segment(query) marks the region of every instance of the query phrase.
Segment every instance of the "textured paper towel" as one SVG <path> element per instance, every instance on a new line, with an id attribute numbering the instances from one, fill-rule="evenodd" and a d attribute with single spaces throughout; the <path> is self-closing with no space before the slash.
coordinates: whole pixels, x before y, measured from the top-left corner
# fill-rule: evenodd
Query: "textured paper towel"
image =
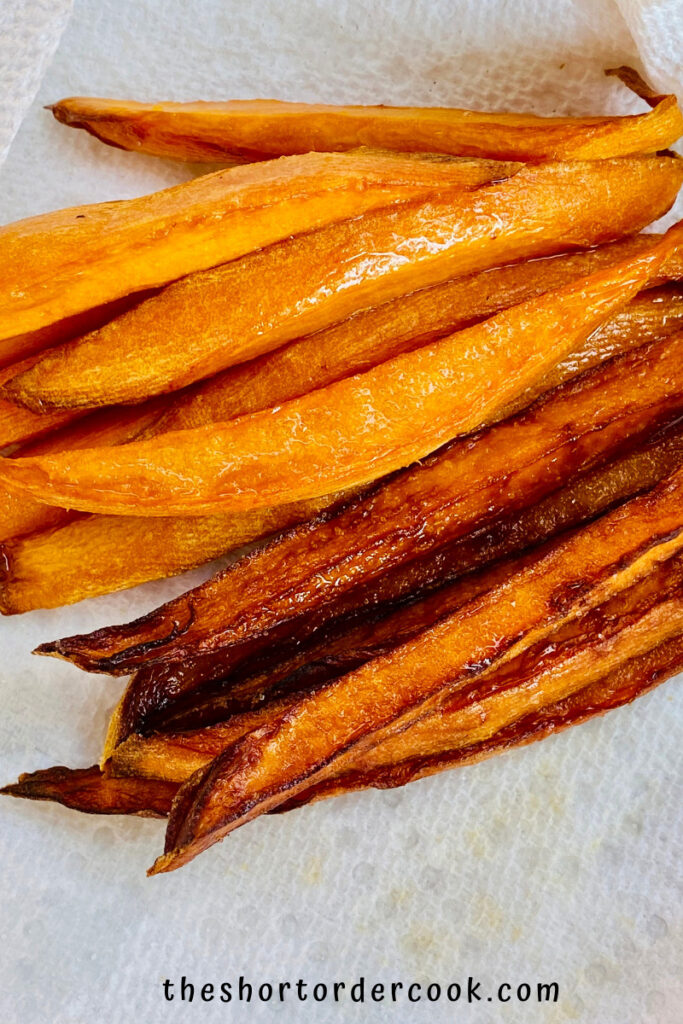
<path id="1" fill-rule="evenodd" d="M 529 749 L 390 793 L 363 794 L 250 825 L 179 873 L 146 881 L 143 873 L 163 839 L 159 823 L 90 818 L 45 805 L 2 803 L 0 1007 L 6 1024 L 82 1024 L 184 1020 L 362 1022 L 585 1022 L 589 1024 L 677 1024 L 683 1003 L 680 968 L 683 934 L 680 809 L 683 700 L 679 686 L 670 683 L 636 705 Z M 307 100 L 472 105 L 555 113 L 641 110 L 618 83 L 602 78 L 602 67 L 639 60 L 658 88 L 683 90 L 681 3 L 589 0 L 335 2 L 331 0 L 182 3 L 76 1 L 73 16 L 0 174 L 0 222 L 64 205 L 133 195 L 181 180 L 194 169 L 116 151 L 54 123 L 41 104 L 75 93 L 180 99 L 267 95 Z M 0 624 L 2 640 L 2 778 L 56 762 L 83 766 L 96 760 L 108 711 L 117 699 L 121 684 L 27 654 L 41 640 L 130 618 L 207 575 L 207 569 L 190 577 Z M 430 1004 L 278 1004 L 164 1003 L 161 982 L 184 974 L 197 983 L 231 981 L 241 973 L 256 981 L 414 981 L 480 978 L 487 993 L 502 982 L 559 981 L 557 1006 Z"/>

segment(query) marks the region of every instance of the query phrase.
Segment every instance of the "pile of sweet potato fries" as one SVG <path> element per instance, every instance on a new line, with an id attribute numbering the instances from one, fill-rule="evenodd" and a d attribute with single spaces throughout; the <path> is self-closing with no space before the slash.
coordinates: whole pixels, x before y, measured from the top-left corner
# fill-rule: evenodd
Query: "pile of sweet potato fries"
<path id="1" fill-rule="evenodd" d="M 43 644 L 37 652 L 67 659 L 83 670 L 131 677 L 111 721 L 100 765 L 85 769 L 51 768 L 25 775 L 3 792 L 93 812 L 168 816 L 165 851 L 150 871 L 170 871 L 259 814 L 369 787 L 392 787 L 523 744 L 631 701 L 683 667 L 683 222 L 662 235 L 639 233 L 671 207 L 683 182 L 683 161 L 667 149 L 683 134 L 683 118 L 674 97 L 656 95 L 629 69 L 615 72 L 653 108 L 629 117 L 548 118 L 439 109 L 310 106 L 270 101 L 158 104 L 75 98 L 52 107 L 57 119 L 123 148 L 179 159 L 229 163 L 228 168 L 143 198 L 58 211 L 0 228 L 0 446 L 0 609 L 6 614 L 62 605 L 184 571 L 249 543 L 255 546 L 205 583 L 132 622 Z"/>

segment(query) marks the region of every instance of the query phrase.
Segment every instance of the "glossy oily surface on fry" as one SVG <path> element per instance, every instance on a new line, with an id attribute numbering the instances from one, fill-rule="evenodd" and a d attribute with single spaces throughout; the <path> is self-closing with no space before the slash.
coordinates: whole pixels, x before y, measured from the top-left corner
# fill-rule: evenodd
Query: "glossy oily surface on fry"
<path id="1" fill-rule="evenodd" d="M 644 253 L 515 306 L 486 321 L 278 407 L 208 427 L 171 432 L 117 449 L 95 449 L 36 459 L 12 459 L 0 464 L 0 480 L 27 490 L 40 500 L 85 511 L 156 515 L 241 511 L 309 498 L 360 485 L 423 457 L 454 436 L 472 431 L 488 421 L 528 388 L 540 383 L 549 371 L 658 274 L 666 256 L 678 249 L 682 228 L 679 224 Z"/>
<path id="2" fill-rule="evenodd" d="M 156 393 L 176 389 L 337 322 L 358 311 L 430 285 L 507 262 L 600 244 L 637 231 L 669 209 L 683 180 L 683 163 L 669 155 L 612 160 L 528 165 L 502 180 L 471 191 L 443 189 L 428 200 L 407 202 L 289 240 L 230 264 L 186 277 L 95 332 L 55 349 L 6 385 L 6 396 L 34 408 L 68 407 L 138 401 Z"/>
<path id="3" fill-rule="evenodd" d="M 683 429 L 678 425 L 632 451 L 577 477 L 535 505 L 510 514 L 426 556 L 393 570 L 335 602 L 316 629 L 304 633 L 300 619 L 289 627 L 296 636 L 296 645 L 268 645 L 223 676 L 221 654 L 167 665 L 153 663 L 132 677 L 111 720 L 105 749 L 109 758 L 114 748 L 133 732 L 192 730 L 248 713 L 246 718 L 266 700 L 321 683 L 387 651 L 388 647 L 413 635 L 505 578 L 532 555 L 510 558 L 594 517 L 655 486 L 683 464 Z"/>
<path id="4" fill-rule="evenodd" d="M 512 168 L 488 161 L 453 162 L 362 152 L 358 154 L 308 154 L 253 166 L 220 171 L 141 198 L 66 209 L 0 227 L 0 252 L 4 274 L 0 289 L 0 360 L 6 349 L 18 359 L 18 335 L 39 331 L 59 321 L 127 295 L 165 284 L 192 272 L 220 264 L 302 231 L 307 231 L 396 202 L 429 193 L 440 186 L 467 189 L 507 173 Z"/>
<path id="5" fill-rule="evenodd" d="M 547 555 L 410 642 L 345 676 L 299 704 L 273 725 L 256 731 L 214 761 L 205 772 L 198 772 L 178 794 L 169 823 L 165 853 L 153 870 L 173 870 L 237 827 L 302 791 L 309 781 L 323 781 L 393 730 L 399 718 L 404 725 L 420 720 L 440 693 L 454 693 L 475 675 L 494 664 L 503 664 L 546 637 L 551 629 L 577 617 L 640 579 L 682 548 L 683 542 L 683 474 L 681 470 L 645 496 L 633 500 L 554 547 Z"/>
<path id="6" fill-rule="evenodd" d="M 392 764 L 486 741 L 501 729 L 534 710 L 570 695 L 624 662 L 683 632 L 683 562 L 675 558 L 671 564 L 665 563 L 655 573 L 582 618 L 551 633 L 549 639 L 496 672 L 490 673 L 420 722 L 362 754 L 347 773 Z M 131 736 L 111 753 L 111 771 L 118 776 L 140 776 L 181 783 L 244 735 L 277 720 L 302 698 L 297 691 L 283 698 L 267 699 L 258 709 L 206 728 L 179 732 L 169 731 L 147 737 Z M 453 596 L 443 595 L 439 603 L 432 601 L 433 609 L 412 608 L 414 621 L 407 630 L 400 611 L 381 624 L 386 643 L 355 657 L 358 664 L 389 651 L 457 609 L 457 586 Z"/>
<path id="7" fill-rule="evenodd" d="M 286 624 L 294 616 L 309 615 L 347 590 L 440 547 L 500 514 L 522 507 L 559 487 L 571 473 L 587 467 L 622 446 L 624 437 L 649 431 L 681 410 L 681 334 L 628 354 L 555 391 L 527 412 L 472 437 L 455 442 L 438 455 L 387 482 L 329 519 L 299 528 L 263 550 L 253 554 L 201 586 L 133 623 L 41 646 L 41 651 L 71 658 L 84 669 L 123 673 L 146 661 L 176 661 L 186 657 L 231 648 Z M 515 469 L 510 466 L 510 450 L 515 450 Z"/>

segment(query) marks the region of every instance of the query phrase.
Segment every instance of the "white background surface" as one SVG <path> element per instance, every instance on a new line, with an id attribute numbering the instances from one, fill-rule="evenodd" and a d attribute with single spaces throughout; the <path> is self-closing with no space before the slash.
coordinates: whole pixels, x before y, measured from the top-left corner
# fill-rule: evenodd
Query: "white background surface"
<path id="1" fill-rule="evenodd" d="M 182 871 L 148 880 L 143 873 L 162 844 L 162 823 L 78 815 L 57 807 L 5 800 L 0 835 L 0 1017 L 7 1024 L 79 1024 L 182 1021 L 420 1021 L 483 1024 L 534 1022 L 605 1024 L 678 1024 L 682 1018 L 683 894 L 681 796 L 683 694 L 671 682 L 635 705 L 528 749 L 389 793 L 360 794 L 250 825 Z M 76 0 L 74 12 L 0 174 L 0 222 L 75 203 L 131 196 L 181 180 L 194 169 L 110 149 L 56 124 L 40 106 L 68 94 L 130 95 L 144 100 L 271 96 L 306 100 L 445 104 L 581 113 L 637 109 L 621 87 L 602 78 L 601 68 L 643 57 L 658 88 L 682 86 L 683 10 L 678 0 L 650 3 L 576 0 L 336 2 L 332 0 L 185 3 L 181 0 Z M 189 585 L 185 578 L 51 612 L 2 621 L 0 772 L 4 780 L 48 764 L 89 765 L 97 759 L 107 716 L 122 685 L 28 653 L 40 641 L 135 616 Z M 164 1003 L 161 982 L 184 974 L 194 981 L 335 981 L 461 981 L 474 974 L 489 991 L 502 982 L 559 981 L 557 1006 L 433 1005 L 231 1004 Z M 17 5 L 29 27 L 9 46 L 9 20 L 0 47 L 0 83 L 18 111 L 35 92 L 35 61 L 44 61 L 57 40 L 65 3 Z M 9 141 L 18 117 L 0 118 L 0 147 Z"/>

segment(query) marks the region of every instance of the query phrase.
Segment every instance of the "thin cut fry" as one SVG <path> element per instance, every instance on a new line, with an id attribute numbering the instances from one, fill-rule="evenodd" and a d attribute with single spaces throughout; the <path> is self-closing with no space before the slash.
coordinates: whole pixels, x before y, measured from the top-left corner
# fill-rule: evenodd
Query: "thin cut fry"
<path id="1" fill-rule="evenodd" d="M 683 162 L 669 155 L 527 166 L 504 180 L 471 191 L 444 190 L 428 200 L 414 200 L 294 238 L 235 262 L 183 278 L 97 331 L 45 353 L 40 362 L 5 385 L 5 396 L 35 409 L 135 402 L 159 392 L 177 389 L 339 321 L 361 309 L 388 301 L 414 290 L 503 263 L 598 244 L 638 230 L 669 209 L 683 180 Z"/>
<path id="2" fill-rule="evenodd" d="M 0 788 L 1 794 L 37 800 L 49 800 L 82 812 L 101 814 L 134 814 L 145 817 L 166 817 L 178 786 L 158 781 L 141 779 L 111 779 L 104 775 L 97 766 L 84 769 L 75 769 L 59 766 L 20 775 L 17 783 Z"/>
<path id="3" fill-rule="evenodd" d="M 607 458 L 631 438 L 633 443 L 680 412 L 683 382 L 682 335 L 676 335 L 619 358 L 555 392 L 524 413 L 475 436 L 456 441 L 434 457 L 378 486 L 334 516 L 296 529 L 198 587 L 132 623 L 40 646 L 40 652 L 69 658 L 84 669 L 124 674 L 143 663 L 180 662 L 222 651 L 229 663 L 254 653 L 253 641 L 271 645 L 289 634 L 294 619 L 311 629 L 350 591 L 400 566 L 436 551 L 456 539 L 533 503 L 561 486 L 570 476 Z"/>
<path id="4" fill-rule="evenodd" d="M 562 700 L 533 712 L 480 743 L 425 756 L 418 756 L 384 768 L 352 771 L 340 778 L 321 783 L 275 808 L 275 812 L 283 812 L 311 802 L 368 788 L 394 788 L 455 767 L 476 763 L 498 753 L 542 739 L 608 711 L 632 702 L 683 669 L 683 635 L 679 635 L 616 668 L 605 677 Z"/>
<path id="5" fill-rule="evenodd" d="M 132 293 L 158 287 L 184 275 L 231 260 L 299 232 L 315 229 L 395 202 L 423 196 L 439 188 L 468 189 L 515 171 L 513 166 L 489 161 L 451 161 L 363 151 L 349 154 L 307 154 L 251 166 L 220 171 L 141 198 L 69 208 L 0 227 L 0 259 L 3 271 L 0 287 L 0 361 L 18 358 L 23 350 L 21 336 L 44 329 L 57 322 Z M 36 337 L 29 336 L 22 341 L 34 352 Z"/>
<path id="6" fill-rule="evenodd" d="M 381 362 L 386 359 L 465 326 L 510 305 L 650 247 L 654 236 L 638 236 L 592 250 L 509 265 L 417 292 L 368 311 L 251 362 L 236 367 L 173 396 L 171 407 L 140 436 L 153 436 L 166 430 L 195 427 L 276 405 Z M 683 303 L 679 289 L 653 289 L 637 297 L 590 338 L 583 347 L 558 366 L 534 390 L 540 392 L 614 354 L 683 327 Z M 0 541 L 55 527 L 74 518 L 73 514 L 34 500 L 0 485 Z M 106 565 L 114 567 L 118 558 L 107 549 L 106 537 L 118 543 L 118 529 L 81 524 L 77 537 L 69 530 L 69 542 L 85 544 L 87 534 L 101 545 L 89 556 L 98 560 L 102 572 L 92 565 L 90 584 L 99 576 L 106 591 L 132 585 L 126 575 L 112 576 L 110 586 L 106 581 Z M 78 417 L 84 410 L 37 414 L 11 403 L 0 403 L 0 416 L 4 407 L 10 410 L 10 421 L 43 425 L 53 417 Z M 15 453 L 19 456 L 71 449 L 71 431 L 59 431 L 44 447 L 28 446 Z M 135 536 L 145 536 L 153 545 L 165 529 L 165 522 L 136 524 L 130 521 L 131 548 L 136 551 Z M 683 277 L 683 258 L 676 252 L 663 266 L 660 280 Z M 186 558 L 173 563 L 170 550 L 168 562 L 157 571 L 166 576 L 187 567 Z M 219 520 L 205 528 L 218 538 Z M 533 396 L 527 392 L 516 404 L 528 404 Z"/>
<path id="7" fill-rule="evenodd" d="M 83 516 L 41 503 L 12 489 L 0 487 L 0 539 L 5 566 L 0 587 L 0 611 L 9 614 L 71 603 L 184 571 L 221 555 L 234 547 L 254 541 L 304 520 L 339 500 L 337 496 L 231 516 L 170 518 L 99 516 Z M 544 390 L 614 354 L 683 327 L 683 292 L 669 289 L 653 289 L 640 295 L 546 377 L 537 390 Z M 304 385 L 304 362 L 298 355 L 291 363 L 291 376 L 276 352 L 263 360 L 262 374 L 238 373 L 236 381 L 208 381 L 196 395 L 176 403 L 144 432 L 148 435 L 189 423 L 195 425 L 217 417 L 234 403 L 262 402 L 268 392 L 276 403 L 278 389 Z M 334 358 L 314 365 L 311 372 L 320 376 L 334 368 Z M 56 437 L 52 450 L 62 450 L 67 446 Z M 273 372 L 268 360 L 275 360 L 280 373 Z M 528 404 L 529 392 L 516 405 Z M 559 258 L 552 261 L 566 269 Z M 306 339 L 297 345 L 308 348 Z M 32 454 L 27 448 L 17 454 Z"/>
<path id="8" fill-rule="evenodd" d="M 563 530 L 580 525 L 633 496 L 650 489 L 683 464 L 683 425 L 675 429 L 575 479 L 542 501 L 460 539 L 425 558 L 413 561 L 354 591 L 335 605 L 332 619 L 306 637 L 295 627 L 296 644 L 269 645 L 265 660 L 250 658 L 244 668 L 221 678 L 219 657 L 217 671 L 210 659 L 165 666 L 153 664 L 140 670 L 130 681 L 110 721 L 103 760 L 133 732 L 193 730 L 255 709 L 273 694 L 317 684 L 384 652 L 387 644 L 405 638 L 442 616 L 443 585 L 454 585 L 455 602 L 462 602 L 484 591 L 512 569 L 509 557 L 548 540 Z M 169 672 L 174 677 L 176 691 L 189 691 L 189 697 L 164 702 L 163 695 L 168 693 Z M 403 602 L 434 593 L 418 604 L 402 608 Z M 497 562 L 494 567 L 471 576 L 471 572 Z"/>
<path id="9" fill-rule="evenodd" d="M 523 654 L 501 669 L 483 677 L 451 703 L 429 714 L 421 721 L 365 752 L 346 773 L 388 766 L 489 740 L 494 734 L 530 712 L 561 699 L 602 677 L 624 662 L 683 632 L 683 561 L 676 559 L 663 565 L 653 577 L 640 582 L 579 620 L 553 632 L 550 640 Z M 186 731 L 167 731 L 149 736 L 132 735 L 112 751 L 110 769 L 114 775 L 152 778 L 181 783 L 249 732 L 277 721 L 301 700 L 303 694 L 294 692 L 209 727 Z M 436 601 L 423 602 L 428 608 L 417 606 L 406 625 L 406 613 L 401 610 L 384 623 L 385 641 L 360 655 L 367 662 L 415 636 L 462 606 L 457 586 L 442 594 L 443 606 L 439 615 Z"/>
<path id="10" fill-rule="evenodd" d="M 648 248 L 654 236 L 641 235 L 584 252 L 516 263 L 450 281 L 361 312 L 329 328 L 297 340 L 280 349 L 234 367 L 179 394 L 155 428 L 156 433 L 226 420 L 277 405 L 367 369 L 470 325 L 504 309 Z M 619 352 L 683 327 L 683 293 L 674 287 L 645 291 L 607 322 L 544 379 L 515 402 L 519 409 L 529 404 L 535 396 Z M 683 278 L 683 252 L 675 252 L 664 264 L 659 279 Z"/>
<path id="11" fill-rule="evenodd" d="M 561 626 L 638 581 L 683 547 L 683 470 L 646 495 L 633 500 L 557 545 L 548 555 L 388 655 L 376 659 L 303 700 L 276 723 L 250 734 L 186 782 L 175 799 L 168 826 L 165 853 L 155 864 L 151 872 L 174 870 L 239 826 L 343 770 L 358 757 L 399 729 L 421 720 L 447 694 L 452 695 L 492 665 L 504 665 Z"/>
<path id="12" fill-rule="evenodd" d="M 683 666 L 683 636 L 679 636 L 628 662 L 598 681 L 578 691 L 564 700 L 547 705 L 497 733 L 488 741 L 424 758 L 416 758 L 391 767 L 367 772 L 357 771 L 311 788 L 274 809 L 276 814 L 321 799 L 369 787 L 386 788 L 401 786 L 426 776 L 458 766 L 472 764 L 496 754 L 533 742 L 633 701 L 677 673 Z M 178 785 L 155 780 L 109 777 L 96 766 L 84 770 L 59 768 L 23 775 L 19 783 L 4 788 L 0 792 L 24 798 L 55 801 L 77 810 L 93 813 L 116 813 L 163 816 L 169 813 Z"/>
<path id="13" fill-rule="evenodd" d="M 243 511 L 297 501 L 355 487 L 426 456 L 453 437 L 477 429 L 536 384 L 659 273 L 665 258 L 680 246 L 683 224 L 678 224 L 646 252 L 520 304 L 470 328 L 394 358 L 370 370 L 276 407 L 223 423 L 187 430 L 177 430 L 118 448 L 103 448 L 0 462 L 0 481 L 26 490 L 41 501 L 85 511 L 133 515 L 185 515 Z"/>
<path id="14" fill-rule="evenodd" d="M 421 108 L 378 106 L 337 106 L 262 100 L 147 104 L 134 101 L 80 97 L 66 98 L 50 107 L 58 122 L 85 130 L 105 143 L 128 150 L 183 160 L 215 162 L 226 159 L 258 160 L 285 153 L 304 153 L 310 150 L 343 150 L 364 144 L 405 151 L 445 152 L 465 156 L 487 156 L 523 160 L 612 157 L 667 148 L 683 134 L 683 120 L 674 96 L 656 96 L 652 113 L 623 117 L 539 117 L 527 114 L 479 112 L 449 108 Z M 628 84 L 634 82 L 623 74 L 631 69 L 619 69 Z"/>

